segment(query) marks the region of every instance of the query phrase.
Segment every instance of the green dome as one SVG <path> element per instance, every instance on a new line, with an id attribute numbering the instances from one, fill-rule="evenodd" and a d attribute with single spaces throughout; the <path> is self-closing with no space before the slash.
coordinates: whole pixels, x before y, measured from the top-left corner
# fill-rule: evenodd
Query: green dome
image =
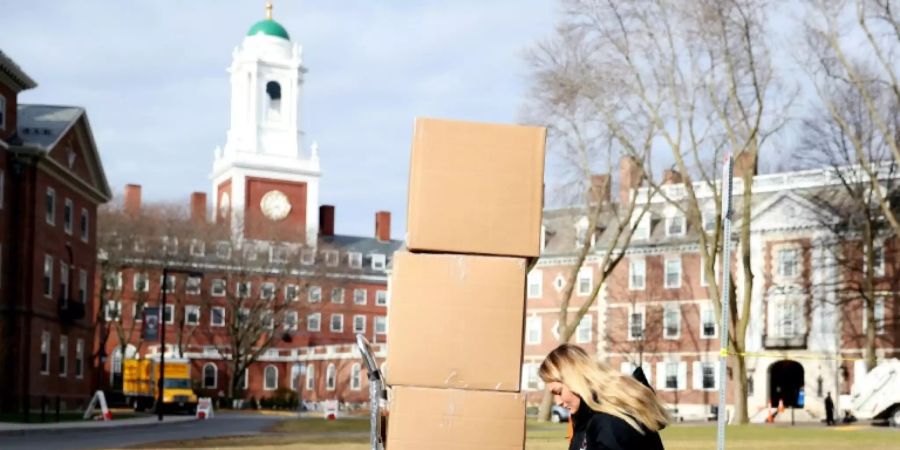
<path id="1" fill-rule="evenodd" d="M 254 24 L 247 33 L 247 36 L 253 36 L 260 33 L 285 39 L 290 41 L 289 35 L 283 26 L 271 19 L 264 19 Z"/>

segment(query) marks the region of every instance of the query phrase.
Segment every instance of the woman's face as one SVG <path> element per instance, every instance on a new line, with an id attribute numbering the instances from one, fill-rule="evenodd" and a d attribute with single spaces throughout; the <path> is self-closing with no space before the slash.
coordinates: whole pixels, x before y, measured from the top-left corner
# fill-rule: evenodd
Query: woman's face
<path id="1" fill-rule="evenodd" d="M 580 405 L 581 401 L 580 397 L 571 391 L 567 386 L 560 382 L 552 382 L 547 385 L 547 387 L 554 396 L 554 403 L 567 409 L 572 414 L 576 413 Z"/>

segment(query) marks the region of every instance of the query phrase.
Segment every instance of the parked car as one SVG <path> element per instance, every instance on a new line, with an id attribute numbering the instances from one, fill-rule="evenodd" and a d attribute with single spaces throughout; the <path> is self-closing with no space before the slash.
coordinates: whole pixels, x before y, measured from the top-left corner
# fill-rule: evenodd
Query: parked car
<path id="1" fill-rule="evenodd" d="M 557 405 L 553 405 L 551 409 L 551 421 L 555 423 L 563 422 L 568 420 L 569 416 L 569 410 L 561 406 Z"/>

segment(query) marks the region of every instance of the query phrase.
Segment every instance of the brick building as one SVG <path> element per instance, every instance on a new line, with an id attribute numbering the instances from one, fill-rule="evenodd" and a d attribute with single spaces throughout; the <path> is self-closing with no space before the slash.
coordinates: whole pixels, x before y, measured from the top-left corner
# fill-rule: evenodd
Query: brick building
<path id="1" fill-rule="evenodd" d="M 18 93 L 37 86 L 8 56 L 0 52 L 0 318 L 2 341 L 0 352 L 3 361 L 1 405 L 8 411 L 39 407 L 42 397 L 52 402 L 59 398 L 63 408 L 81 405 L 89 399 L 94 373 L 90 359 L 94 345 L 92 319 L 85 311 L 90 311 L 96 262 L 96 212 L 99 205 L 109 200 L 111 196 L 85 111 L 78 107 L 18 103 Z"/>

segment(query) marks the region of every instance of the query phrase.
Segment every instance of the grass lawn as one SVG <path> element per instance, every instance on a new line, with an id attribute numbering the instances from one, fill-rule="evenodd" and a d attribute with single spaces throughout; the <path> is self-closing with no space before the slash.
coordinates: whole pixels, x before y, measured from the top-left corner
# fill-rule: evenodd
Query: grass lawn
<path id="1" fill-rule="evenodd" d="M 812 427 L 793 427 L 751 425 L 729 427 L 727 433 L 727 448 L 737 450 L 763 449 L 768 450 L 808 449 L 823 450 L 900 450 L 900 431 L 883 427 L 874 427 L 863 425 L 836 428 Z M 257 436 L 180 441 L 145 445 L 139 448 L 228 448 L 233 449 L 274 448 L 289 450 L 368 450 L 368 420 L 341 420 L 332 422 L 316 419 L 289 420 L 276 425 L 269 434 Z M 705 425 L 681 425 L 673 426 L 663 432 L 662 437 L 667 450 L 715 449 L 716 426 Z M 528 422 L 526 450 L 562 450 L 566 448 L 565 435 L 565 425 Z"/>

